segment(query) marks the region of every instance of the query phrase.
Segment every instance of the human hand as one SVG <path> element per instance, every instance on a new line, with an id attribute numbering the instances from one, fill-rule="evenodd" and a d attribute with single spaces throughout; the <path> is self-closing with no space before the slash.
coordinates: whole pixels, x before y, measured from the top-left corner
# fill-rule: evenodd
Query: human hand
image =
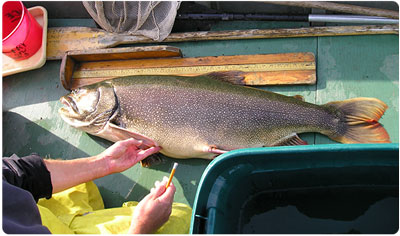
<path id="1" fill-rule="evenodd" d="M 140 161 L 153 154 L 158 152 L 162 148 L 158 146 L 156 147 L 151 147 L 147 149 L 140 149 L 139 146 L 141 146 L 142 142 L 132 138 L 125 140 L 116 142 L 111 146 L 97 156 L 99 158 L 104 160 L 107 167 L 107 173 L 110 174 L 114 173 L 121 172 L 131 167 Z"/>
<path id="2" fill-rule="evenodd" d="M 166 222 L 167 222 L 171 213 L 173 200 L 176 189 L 172 182 L 167 189 L 165 188 L 168 178 L 164 176 L 162 182 L 156 181 L 155 186 L 146 197 L 139 202 L 134 211 L 129 232 L 135 234 L 141 234 L 154 233 L 158 229 Z"/>

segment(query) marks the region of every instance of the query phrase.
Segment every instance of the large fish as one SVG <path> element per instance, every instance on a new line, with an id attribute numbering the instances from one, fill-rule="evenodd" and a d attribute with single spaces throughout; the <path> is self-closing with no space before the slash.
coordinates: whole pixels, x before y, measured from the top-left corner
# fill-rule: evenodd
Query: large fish
<path id="1" fill-rule="evenodd" d="M 356 98 L 319 105 L 311 104 L 295 98 L 250 87 L 235 85 L 216 78 L 217 74 L 193 77 L 163 76 L 131 76 L 105 81 L 78 89 L 60 99 L 64 106 L 58 111 L 63 119 L 72 126 L 94 135 L 107 139 L 114 142 L 132 137 L 143 141 L 144 146 L 162 146 L 161 153 L 174 158 L 199 158 L 212 159 L 217 155 L 233 149 L 269 146 L 294 145 L 305 144 L 296 134 L 306 132 L 319 132 L 341 143 L 383 143 L 390 142 L 387 131 L 377 122 L 387 108 L 386 104 L 376 98 Z"/>

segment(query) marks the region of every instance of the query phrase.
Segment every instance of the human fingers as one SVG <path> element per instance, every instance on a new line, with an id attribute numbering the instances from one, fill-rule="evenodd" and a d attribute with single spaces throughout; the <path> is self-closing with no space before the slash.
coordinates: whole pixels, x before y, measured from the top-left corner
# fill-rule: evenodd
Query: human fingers
<path id="1" fill-rule="evenodd" d="M 160 201 L 162 201 L 167 202 L 172 204 L 174 197 L 175 191 L 176 193 L 176 188 L 172 182 L 171 183 L 168 188 L 166 188 L 165 192 L 160 196 L 159 197 Z"/>
<path id="2" fill-rule="evenodd" d="M 138 145 L 140 145 L 142 141 L 137 140 L 132 138 L 129 139 L 123 140 L 122 140 L 115 143 L 109 148 L 109 151 L 113 156 L 118 157 L 123 154 L 127 152 L 129 153 L 134 152 L 138 149 Z"/>
<path id="3" fill-rule="evenodd" d="M 159 187 L 160 183 L 161 182 L 157 180 L 156 182 L 155 180 L 154 188 L 155 188 Z"/>
<path id="4" fill-rule="evenodd" d="M 161 195 L 165 192 L 166 188 L 165 187 L 166 183 L 158 181 L 155 182 L 155 186 L 152 190 L 152 193 L 154 197 L 155 198 L 159 197 Z"/>
<path id="5" fill-rule="evenodd" d="M 157 180 L 157 182 L 156 180 L 153 188 L 151 188 L 150 193 L 153 194 L 155 193 L 156 189 L 160 184 L 160 181 Z"/>
<path id="6" fill-rule="evenodd" d="M 151 194 L 147 194 L 140 202 L 144 202 L 144 203 L 148 201 L 151 197 Z"/>
<path id="7" fill-rule="evenodd" d="M 158 181 L 155 181 L 154 187 L 151 189 L 151 192 L 154 192 L 156 188 L 160 187 L 162 184 L 162 186 L 166 186 L 166 185 L 168 181 L 168 179 L 165 175 L 161 181 L 156 180 Z"/>
<path id="8" fill-rule="evenodd" d="M 169 179 L 168 177 L 164 176 L 163 178 L 159 183 L 159 185 L 161 185 L 165 187 L 166 187 L 167 183 Z"/>
<path id="9" fill-rule="evenodd" d="M 163 176 L 162 182 L 165 182 L 165 184 L 168 182 L 169 178 L 167 176 Z"/>
<path id="10" fill-rule="evenodd" d="M 138 161 L 140 161 L 153 154 L 158 153 L 156 152 L 160 151 L 161 147 L 159 146 L 155 146 L 157 147 L 151 147 L 147 149 L 143 150 L 140 150 L 137 154 Z"/>
<path id="11" fill-rule="evenodd" d="M 123 140 L 118 142 L 120 145 L 128 147 L 131 146 L 137 147 L 136 148 L 143 144 L 143 141 L 142 140 L 138 140 L 133 138 L 128 138 L 130 139 Z"/>

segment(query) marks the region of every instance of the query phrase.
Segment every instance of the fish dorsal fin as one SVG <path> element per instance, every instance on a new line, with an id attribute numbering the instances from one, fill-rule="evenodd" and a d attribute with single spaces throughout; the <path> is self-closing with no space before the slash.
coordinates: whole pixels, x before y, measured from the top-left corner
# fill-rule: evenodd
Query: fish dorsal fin
<path id="1" fill-rule="evenodd" d="M 244 73 L 240 71 L 223 71 L 219 72 L 212 72 L 205 75 L 213 79 L 226 82 L 237 85 L 245 85 L 245 80 L 244 82 L 245 76 L 244 78 Z"/>
<path id="2" fill-rule="evenodd" d="M 296 133 L 293 133 L 289 135 L 284 137 L 269 146 L 290 146 L 303 145 L 307 145 L 308 143 L 300 138 Z"/>
<path id="3" fill-rule="evenodd" d="M 143 140 L 143 144 L 139 147 L 142 148 L 148 148 L 154 146 L 158 146 L 156 142 L 153 140 L 141 134 L 133 132 L 127 129 L 118 126 L 112 123 L 108 122 L 103 129 L 99 132 L 95 134 L 95 135 L 109 140 L 115 142 L 122 140 L 127 140 L 125 139 L 133 138 L 137 140 Z"/>

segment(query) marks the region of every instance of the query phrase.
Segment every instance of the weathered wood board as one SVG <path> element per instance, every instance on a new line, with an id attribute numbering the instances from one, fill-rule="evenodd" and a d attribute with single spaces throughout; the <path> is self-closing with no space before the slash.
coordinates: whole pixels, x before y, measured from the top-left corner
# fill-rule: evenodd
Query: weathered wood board
<path id="1" fill-rule="evenodd" d="M 365 26 L 344 26 L 322 27 L 289 28 L 285 29 L 259 29 L 237 30 L 213 31 L 196 32 L 174 33 L 170 34 L 162 43 L 179 42 L 222 40 L 235 40 L 273 38 L 307 37 L 320 36 L 360 35 L 379 34 L 398 34 L 398 26 L 394 25 L 367 25 Z M 61 59 L 64 54 L 68 51 L 75 50 L 89 50 L 114 47 L 123 44 L 155 43 L 152 39 L 139 35 L 129 35 L 113 34 L 97 28 L 81 27 L 55 27 L 48 30 L 47 45 L 47 60 Z"/>
<path id="2" fill-rule="evenodd" d="M 316 72 L 315 57 L 313 53 L 256 54 L 250 55 L 221 56 L 186 58 L 180 58 L 176 55 L 171 57 L 167 56 L 156 58 L 149 57 L 141 51 L 147 47 L 136 47 L 143 54 L 143 58 L 132 58 L 131 53 L 125 56 L 120 54 L 125 54 L 122 48 L 118 48 L 119 52 L 113 49 L 99 49 L 95 55 L 91 52 L 73 51 L 68 52 L 64 57 L 61 64 L 60 75 L 60 79 L 64 87 L 69 90 L 106 80 L 129 75 L 163 75 L 196 76 L 216 72 L 232 72 L 243 78 L 234 82 L 240 85 L 281 85 L 316 84 Z M 164 54 L 166 50 L 170 51 L 177 48 L 159 46 Z M 110 56 L 107 60 L 107 53 L 100 54 L 103 50 L 110 51 Z M 95 57 L 99 53 L 102 57 Z M 131 51 L 136 48 L 127 48 Z M 155 51 L 148 51 L 153 54 Z M 174 55 L 169 52 L 168 55 Z"/>
<path id="3" fill-rule="evenodd" d="M 60 80 L 65 89 L 77 88 L 83 85 L 98 82 L 96 79 L 94 81 L 89 78 L 87 80 L 80 83 L 79 79 L 76 80 L 72 80 L 75 69 L 81 66 L 80 62 L 101 63 L 103 61 L 119 61 L 123 60 L 130 61 L 139 59 L 154 58 L 167 58 L 182 57 L 182 53 L 179 48 L 168 46 L 149 46 L 145 47 L 118 48 L 102 49 L 98 49 L 87 51 L 70 51 L 64 54 L 60 68 Z M 92 66 L 92 70 L 97 70 Z"/>

